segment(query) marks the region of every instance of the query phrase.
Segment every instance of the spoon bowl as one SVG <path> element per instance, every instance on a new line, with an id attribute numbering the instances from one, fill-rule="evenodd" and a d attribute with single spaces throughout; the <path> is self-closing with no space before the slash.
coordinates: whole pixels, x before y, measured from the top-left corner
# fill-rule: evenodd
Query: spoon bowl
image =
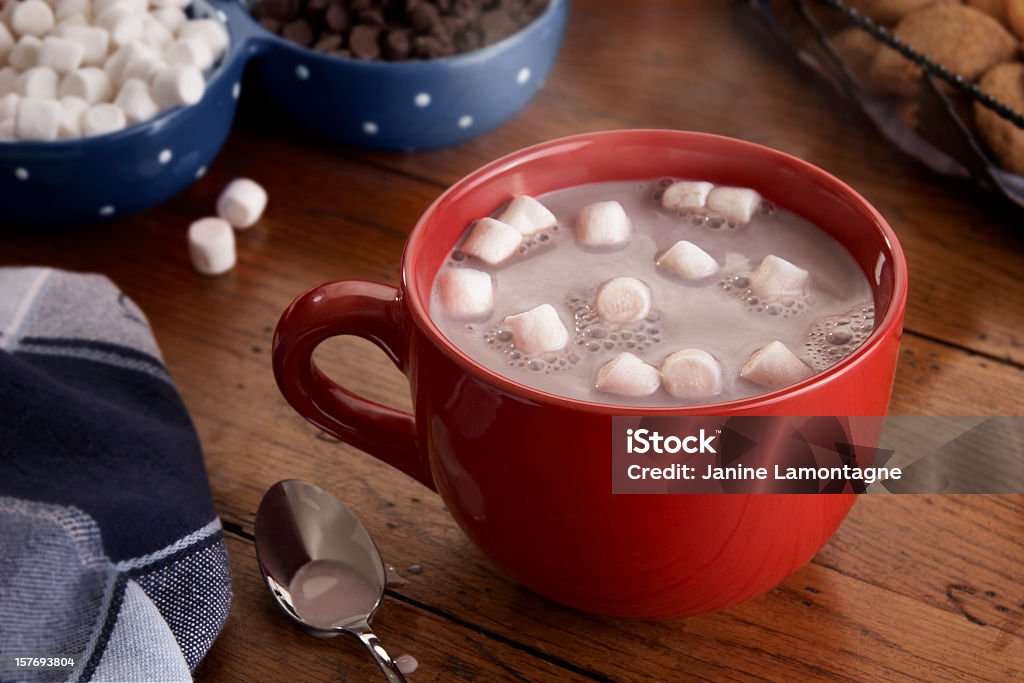
<path id="1" fill-rule="evenodd" d="M 319 637 L 330 637 L 346 632 L 354 634 L 371 653 L 387 680 L 400 683 L 405 680 L 394 661 L 387 653 L 369 627 L 369 623 L 380 604 L 386 583 L 386 572 L 378 551 L 371 538 L 355 515 L 333 496 L 312 483 L 298 480 L 286 480 L 277 483 L 266 492 L 258 509 L 255 527 L 256 555 L 262 574 L 275 601 L 299 625 L 310 634 Z"/>

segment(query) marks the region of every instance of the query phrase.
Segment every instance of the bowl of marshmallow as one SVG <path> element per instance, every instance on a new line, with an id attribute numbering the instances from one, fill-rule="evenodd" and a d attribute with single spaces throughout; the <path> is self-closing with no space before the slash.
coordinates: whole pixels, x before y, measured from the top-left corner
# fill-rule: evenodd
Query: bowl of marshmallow
<path id="1" fill-rule="evenodd" d="M 135 213 L 164 201 L 203 176 L 229 133 L 240 93 L 243 72 L 250 59 L 275 102 L 302 123 L 328 137 L 358 146 L 411 151 L 454 144 L 486 132 L 519 111 L 541 87 L 557 55 L 568 14 L 568 0 L 522 0 L 519 4 L 480 0 L 264 0 L 250 5 L 236 0 L 0 0 L 0 198 L 0 220 L 28 224 L 83 224 Z"/>

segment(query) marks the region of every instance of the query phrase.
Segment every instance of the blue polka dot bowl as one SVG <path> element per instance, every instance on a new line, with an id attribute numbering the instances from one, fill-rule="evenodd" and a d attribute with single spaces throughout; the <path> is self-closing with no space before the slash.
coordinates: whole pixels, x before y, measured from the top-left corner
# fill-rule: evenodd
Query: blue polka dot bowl
<path id="1" fill-rule="evenodd" d="M 236 109 L 242 73 L 249 56 L 260 52 L 246 35 L 253 32 L 236 21 L 250 19 L 240 7 L 232 18 L 230 3 L 195 0 L 193 15 L 214 18 L 224 23 L 229 33 L 229 48 L 217 67 L 208 75 L 206 90 L 199 104 L 173 109 L 152 119 L 109 134 L 47 142 L 0 141 L 0 222 L 40 225 L 85 224 L 135 213 L 163 202 L 201 178 L 228 136 Z"/>
<path id="2" fill-rule="evenodd" d="M 327 55 L 278 38 L 272 47 L 255 65 L 274 100 L 295 119 L 326 136 L 345 143 L 372 148 L 410 151 L 449 146 L 467 140 L 494 128 L 521 110 L 543 85 L 559 51 L 568 16 L 568 0 L 551 0 L 544 12 L 525 28 L 498 43 L 470 52 L 438 59 L 398 62 L 370 61 Z"/>

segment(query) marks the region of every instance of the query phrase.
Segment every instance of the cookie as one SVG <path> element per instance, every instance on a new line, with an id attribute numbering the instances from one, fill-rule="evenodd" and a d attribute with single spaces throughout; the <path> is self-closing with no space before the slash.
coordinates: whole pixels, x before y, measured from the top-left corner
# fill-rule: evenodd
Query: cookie
<path id="1" fill-rule="evenodd" d="M 855 9 L 863 15 L 869 17 L 876 22 L 887 25 L 894 24 L 913 12 L 935 3 L 938 0 L 848 0 L 847 4 Z"/>
<path id="2" fill-rule="evenodd" d="M 872 35 L 857 27 L 850 27 L 830 37 L 829 41 L 831 46 L 837 55 L 846 65 L 854 77 L 863 85 L 869 84 L 868 76 L 875 56 L 881 45 Z"/>
<path id="3" fill-rule="evenodd" d="M 951 71 L 973 81 L 994 65 L 1011 60 L 1017 51 L 1018 42 L 1011 33 L 992 17 L 970 6 L 950 3 L 938 3 L 907 15 L 895 26 L 894 33 L 901 40 Z M 872 86 L 884 92 L 909 97 L 914 97 L 919 86 L 921 71 L 918 66 L 890 48 L 883 46 L 875 57 L 870 70 L 870 79 Z"/>
<path id="4" fill-rule="evenodd" d="M 975 122 L 982 138 L 1005 169 L 1014 173 L 1024 175 L 1024 130 L 978 103 L 974 103 Z M 1024 112 L 1024 63 L 1013 62 L 998 65 L 986 73 L 979 82 L 980 88 L 1017 112 Z"/>

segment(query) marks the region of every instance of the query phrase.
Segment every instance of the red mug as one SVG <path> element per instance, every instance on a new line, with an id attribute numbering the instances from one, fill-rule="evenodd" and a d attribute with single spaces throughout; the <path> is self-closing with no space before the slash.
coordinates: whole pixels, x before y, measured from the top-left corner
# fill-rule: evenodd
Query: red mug
<path id="1" fill-rule="evenodd" d="M 852 494 L 613 495 L 610 438 L 613 415 L 885 415 L 893 383 L 907 295 L 907 265 L 893 230 L 864 198 L 830 174 L 792 156 L 748 142 L 701 133 L 661 130 L 625 130 L 579 135 L 539 144 L 495 161 L 454 184 L 428 208 L 411 233 L 403 255 L 401 288 L 361 281 L 329 282 L 301 294 L 282 315 L 275 332 L 273 367 L 280 390 L 295 409 L 316 426 L 403 471 L 440 494 L 460 527 L 501 570 L 523 585 L 552 600 L 584 611 L 617 616 L 655 618 L 693 615 L 730 606 L 774 587 L 811 559 L 841 523 L 855 499 Z M 799 214 L 832 235 L 851 252 L 872 285 L 877 327 L 859 349 L 837 365 L 798 384 L 750 398 L 695 407 L 637 408 L 598 404 L 549 395 L 493 373 L 456 348 L 429 318 L 433 278 L 470 221 L 490 214 L 516 194 L 536 195 L 584 183 L 665 177 L 694 178 L 754 188 L 777 205 Z M 311 358 L 318 344 L 335 335 L 356 335 L 376 343 L 409 379 L 415 414 L 404 413 L 355 395 L 326 376 Z"/>

